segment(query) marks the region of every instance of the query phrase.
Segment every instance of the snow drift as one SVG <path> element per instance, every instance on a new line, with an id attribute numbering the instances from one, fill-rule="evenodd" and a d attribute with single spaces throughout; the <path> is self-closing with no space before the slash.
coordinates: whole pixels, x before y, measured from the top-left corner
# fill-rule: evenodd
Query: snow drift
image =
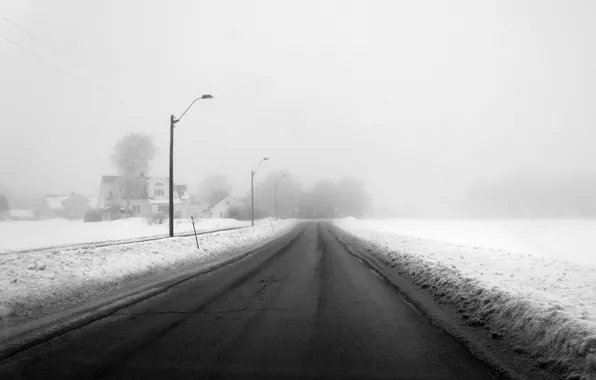
<path id="1" fill-rule="evenodd" d="M 534 254 L 514 253 L 497 249 L 473 247 L 397 234 L 395 229 L 386 230 L 380 222 L 337 220 L 334 224 L 364 245 L 381 261 L 430 290 L 447 302 L 457 305 L 464 318 L 468 318 L 470 325 L 488 325 L 492 331 L 507 337 L 518 351 L 525 351 L 538 359 L 539 365 L 577 375 L 581 374 L 589 379 L 596 378 L 596 265 L 583 265 Z M 420 224 L 409 229 L 419 228 Z"/>

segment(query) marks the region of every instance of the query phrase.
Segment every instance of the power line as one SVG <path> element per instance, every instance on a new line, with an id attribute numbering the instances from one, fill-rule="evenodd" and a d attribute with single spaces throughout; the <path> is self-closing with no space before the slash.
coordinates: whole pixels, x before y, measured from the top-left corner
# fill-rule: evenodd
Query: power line
<path id="1" fill-rule="evenodd" d="M 35 57 L 44 62 L 52 66 L 56 69 L 60 71 L 64 72 L 64 69 L 63 69 L 57 65 L 50 61 L 46 59 L 26 48 L 14 41 L 4 36 L 2 36 L 2 38 L 21 49 Z"/>
<path id="2" fill-rule="evenodd" d="M 30 50 L 1 34 L 0 36 L 4 39 L 20 49 L 42 61 L 50 65 L 58 71 L 71 76 L 76 79 L 81 80 L 91 86 L 101 90 L 107 94 L 108 94 L 110 98 L 126 106 L 130 105 L 130 102 L 119 97 L 118 95 L 114 96 L 115 94 L 114 92 L 107 89 L 91 80 L 81 73 L 76 73 L 64 68 L 59 65 L 54 63 Z M 140 107 L 139 104 L 135 106 Z"/>
<path id="3" fill-rule="evenodd" d="M 2 16 L 4 20 L 8 22 L 25 33 L 33 39 L 47 46 L 51 49 L 56 52 L 59 50 L 55 48 L 50 44 L 46 41 L 38 37 L 34 34 L 26 29 L 22 27 L 13 21 L 4 16 Z"/>

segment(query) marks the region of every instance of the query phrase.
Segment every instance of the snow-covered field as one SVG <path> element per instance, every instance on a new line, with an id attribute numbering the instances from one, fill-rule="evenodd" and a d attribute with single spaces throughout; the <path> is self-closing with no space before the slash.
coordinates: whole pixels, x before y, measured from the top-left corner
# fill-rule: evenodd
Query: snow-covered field
<path id="1" fill-rule="evenodd" d="M 105 241 L 140 238 L 164 235 L 168 235 L 168 226 L 167 221 L 163 224 L 149 224 L 145 218 L 131 218 L 108 222 L 86 223 L 80 220 L 74 221 L 63 219 L 53 219 L 41 221 L 0 221 L 0 254 L 8 252 L 71 244 L 90 243 Z M 195 219 L 195 225 L 198 232 L 224 228 L 246 226 L 250 225 L 251 221 L 240 221 L 233 219 Z M 175 234 L 181 233 L 192 232 L 193 228 L 190 219 L 175 220 Z M 267 219 L 255 221 L 255 224 L 270 224 Z"/>
<path id="2" fill-rule="evenodd" d="M 464 245 L 486 248 L 498 249 L 570 261 L 580 264 L 587 264 L 596 266 L 596 220 L 562 219 L 557 220 L 547 219 L 473 220 L 427 219 L 375 219 L 366 221 L 366 228 L 404 235 L 430 239 Z"/>
<path id="3" fill-rule="evenodd" d="M 548 362 L 569 364 L 576 370 L 596 377 L 596 261 L 593 256 L 596 245 L 596 222 L 576 220 L 523 221 L 375 220 L 341 219 L 333 223 L 370 248 L 373 253 L 388 265 L 409 276 L 419 283 L 428 285 L 450 302 L 456 304 L 473 320 L 488 324 L 493 331 L 500 331 L 522 347 Z"/>
<path id="4" fill-rule="evenodd" d="M 125 286 L 127 282 L 137 278 L 191 265 L 196 265 L 221 256 L 235 252 L 288 232 L 295 226 L 297 220 L 284 220 L 268 225 L 257 226 L 250 228 L 202 235 L 198 237 L 201 250 L 197 249 L 194 236 L 85 249 L 57 249 L 53 251 L 22 253 L 6 253 L 0 256 L 0 324 L 6 326 L 22 320 L 31 319 L 62 308 L 73 305 L 82 300 L 91 300 L 111 290 Z"/>

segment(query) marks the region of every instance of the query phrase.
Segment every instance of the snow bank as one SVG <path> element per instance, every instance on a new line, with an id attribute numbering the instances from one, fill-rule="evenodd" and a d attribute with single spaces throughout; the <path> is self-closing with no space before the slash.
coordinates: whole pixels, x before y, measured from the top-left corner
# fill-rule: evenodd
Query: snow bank
<path id="1" fill-rule="evenodd" d="M 145 218 L 131 218 L 107 222 L 86 223 L 82 221 L 72 221 L 64 219 L 53 219 L 41 221 L 0 221 L 0 254 L 16 251 L 64 245 L 139 238 L 164 235 L 168 235 L 168 224 L 149 224 Z M 197 232 L 232 227 L 249 226 L 251 221 L 240 221 L 233 219 L 195 219 Z M 184 233 L 193 231 L 190 219 L 175 220 L 175 234 Z M 269 220 L 255 221 L 255 224 L 269 224 Z"/>
<path id="2" fill-rule="evenodd" d="M 197 250 L 194 236 L 85 249 L 57 249 L 53 251 L 24 253 L 7 253 L 0 256 L 0 321 L 5 327 L 20 321 L 32 319 L 81 301 L 92 299 L 111 290 L 124 286 L 128 282 L 137 278 L 188 265 L 195 265 L 251 246 L 256 243 L 275 237 L 290 231 L 296 224 L 295 220 L 274 222 L 274 231 L 269 224 L 251 228 L 207 234 L 198 237 L 201 249 Z"/>
<path id="3" fill-rule="evenodd" d="M 580 264 L 535 254 L 517 253 L 491 248 L 480 248 L 397 234 L 394 226 L 387 227 L 378 221 L 337 220 L 333 223 L 369 248 L 371 252 L 389 266 L 410 277 L 447 301 L 457 305 L 471 324 L 485 324 L 493 331 L 506 336 L 521 350 L 525 350 L 536 356 L 543 365 L 575 371 L 596 378 L 596 265 Z M 419 224 L 406 230 L 410 233 L 424 226 Z M 452 240 L 462 241 L 458 236 Z"/>

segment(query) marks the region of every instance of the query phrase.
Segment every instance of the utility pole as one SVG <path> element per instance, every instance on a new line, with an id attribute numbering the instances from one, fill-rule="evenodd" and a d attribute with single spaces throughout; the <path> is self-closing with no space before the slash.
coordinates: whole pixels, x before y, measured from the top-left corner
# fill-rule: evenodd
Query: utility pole
<path id="1" fill-rule="evenodd" d="M 174 126 L 176 122 L 174 115 L 172 113 L 170 120 L 170 152 L 169 179 L 169 237 L 174 237 L 174 214 L 173 210 L 174 208 L 173 193 L 174 189 L 173 180 L 174 173 L 173 172 L 173 155 L 174 133 Z"/>
<path id="2" fill-rule="evenodd" d="M 211 99 L 214 97 L 209 94 L 205 94 L 200 97 L 195 99 L 182 114 L 177 120 L 172 113 L 170 120 L 170 136 L 169 179 L 169 220 L 169 237 L 174 237 L 174 190 L 173 155 L 174 133 L 174 128 L 175 124 L 179 122 L 193 105 L 197 101 L 203 99 Z"/>
<path id="3" fill-rule="evenodd" d="M 255 227 L 254 226 L 254 179 L 255 171 L 251 170 L 251 226 Z"/>

